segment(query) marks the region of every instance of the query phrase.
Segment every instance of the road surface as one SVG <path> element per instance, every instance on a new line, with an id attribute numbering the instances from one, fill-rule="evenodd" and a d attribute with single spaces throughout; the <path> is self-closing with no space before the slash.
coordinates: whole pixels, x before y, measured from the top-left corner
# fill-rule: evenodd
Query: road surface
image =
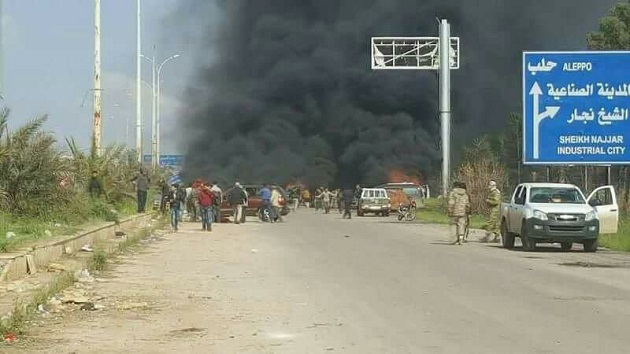
<path id="1" fill-rule="evenodd" d="M 33 328 L 27 352 L 51 353 L 485 353 L 630 353 L 630 256 L 609 252 L 586 254 L 577 249 L 567 254 L 552 248 L 533 253 L 503 250 L 495 245 L 470 242 L 460 247 L 445 243 L 448 228 L 399 222 L 392 218 L 366 217 L 343 221 L 337 212 L 326 215 L 303 209 L 287 218 L 288 222 L 281 224 L 264 224 L 254 221 L 244 225 L 218 224 L 212 233 L 200 232 L 198 224 L 186 224 L 179 232 L 149 246 L 145 251 L 129 256 L 105 276 L 106 281 L 95 283 L 94 290 L 104 297 L 105 310 L 67 314 L 61 318 L 43 320 L 42 327 Z M 137 305 L 114 306 L 121 303 Z"/>

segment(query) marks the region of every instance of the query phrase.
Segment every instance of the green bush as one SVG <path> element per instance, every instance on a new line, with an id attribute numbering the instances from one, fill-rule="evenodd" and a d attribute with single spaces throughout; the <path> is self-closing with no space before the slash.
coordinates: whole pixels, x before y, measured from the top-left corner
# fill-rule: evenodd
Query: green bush
<path id="1" fill-rule="evenodd" d="M 134 152 L 121 146 L 110 146 L 103 149 L 99 155 L 94 147 L 88 153 L 81 150 L 73 139 L 66 139 L 67 151 L 60 150 L 54 146 L 57 142 L 51 133 L 42 130 L 47 116 L 39 117 L 14 131 L 8 128 L 9 109 L 5 109 L 0 112 L 0 250 L 6 250 L 23 243 L 51 235 L 57 235 L 73 231 L 72 226 L 91 220 L 101 220 L 118 222 L 122 216 L 134 214 L 136 210 L 136 204 L 134 186 L 130 181 L 140 169 Z M 102 194 L 100 198 L 89 198 L 88 187 L 92 171 L 96 171 L 102 186 Z"/>

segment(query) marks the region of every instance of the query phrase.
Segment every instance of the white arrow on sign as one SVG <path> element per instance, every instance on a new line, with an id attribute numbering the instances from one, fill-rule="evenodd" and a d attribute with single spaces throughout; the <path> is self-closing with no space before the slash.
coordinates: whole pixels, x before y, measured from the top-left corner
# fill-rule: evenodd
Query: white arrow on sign
<path id="1" fill-rule="evenodd" d="M 540 112 L 540 102 L 539 98 L 544 94 L 538 82 L 535 82 L 530 90 L 529 95 L 533 95 L 533 113 L 534 117 L 533 126 L 533 158 L 538 160 L 539 156 L 539 127 L 542 121 L 546 118 L 553 119 L 560 109 L 560 107 L 555 106 L 551 106 L 545 107 L 545 112 Z"/>

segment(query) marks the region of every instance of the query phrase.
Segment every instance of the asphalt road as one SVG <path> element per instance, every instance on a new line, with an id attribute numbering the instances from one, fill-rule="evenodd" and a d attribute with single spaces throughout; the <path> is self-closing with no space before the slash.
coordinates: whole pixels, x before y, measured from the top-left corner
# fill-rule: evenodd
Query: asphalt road
<path id="1" fill-rule="evenodd" d="M 304 353 L 630 353 L 630 256 L 609 252 L 589 254 L 576 250 L 564 254 L 557 248 L 549 248 L 533 253 L 503 250 L 495 245 L 470 242 L 460 247 L 446 243 L 448 228 L 399 222 L 392 218 L 366 217 L 343 221 L 338 213 L 324 214 L 300 210 L 281 224 L 248 223 L 244 225 L 216 225 L 212 233 L 199 232 L 197 224 L 186 224 L 182 230 L 151 246 L 147 251 L 131 256 L 113 270 L 110 281 L 97 284 L 97 290 L 106 297 L 148 302 L 151 308 L 141 311 L 111 309 L 45 325 L 36 331 L 33 339 L 38 352 L 66 353 Z"/>

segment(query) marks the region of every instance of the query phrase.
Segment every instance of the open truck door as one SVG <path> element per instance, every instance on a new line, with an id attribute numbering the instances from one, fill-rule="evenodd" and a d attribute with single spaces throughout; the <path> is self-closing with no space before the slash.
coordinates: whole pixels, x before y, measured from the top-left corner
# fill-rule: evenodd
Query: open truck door
<path id="1" fill-rule="evenodd" d="M 616 193 L 613 186 L 601 186 L 603 187 L 596 188 L 589 196 L 587 200 L 588 204 L 594 207 L 596 210 L 600 224 L 600 234 L 616 234 L 618 230 L 619 216 L 619 208 Z"/>

